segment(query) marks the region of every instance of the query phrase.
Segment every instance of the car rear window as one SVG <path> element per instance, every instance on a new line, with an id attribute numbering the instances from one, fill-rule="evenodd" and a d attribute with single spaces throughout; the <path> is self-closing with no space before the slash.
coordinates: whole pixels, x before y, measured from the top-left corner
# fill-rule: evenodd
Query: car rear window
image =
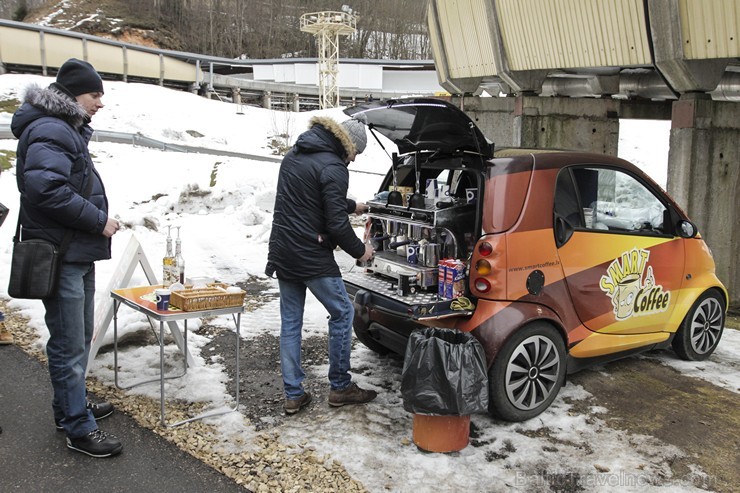
<path id="1" fill-rule="evenodd" d="M 499 233 L 510 229 L 515 223 L 521 214 L 531 178 L 532 168 L 532 161 L 530 156 L 523 156 L 513 159 L 495 159 L 495 165 L 489 168 L 486 182 L 483 215 L 483 228 L 485 233 Z"/>

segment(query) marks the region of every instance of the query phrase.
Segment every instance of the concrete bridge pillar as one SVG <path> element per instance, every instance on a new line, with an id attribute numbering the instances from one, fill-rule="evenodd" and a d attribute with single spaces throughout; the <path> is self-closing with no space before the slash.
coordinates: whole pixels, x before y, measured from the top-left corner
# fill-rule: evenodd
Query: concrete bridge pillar
<path id="1" fill-rule="evenodd" d="M 241 95 L 240 88 L 236 87 L 231 88 L 232 96 L 232 100 L 234 104 L 241 104 Z"/>
<path id="2" fill-rule="evenodd" d="M 687 93 L 681 96 L 673 105 L 668 166 L 667 191 L 696 223 L 702 236 L 710 247 L 715 258 L 717 275 L 730 292 L 730 304 L 736 306 L 740 304 L 740 193 L 740 121 L 737 117 L 737 102 L 712 101 L 708 95 Z"/>
<path id="3" fill-rule="evenodd" d="M 300 112 L 300 103 L 299 94 L 295 93 L 297 94 L 293 94 L 292 106 L 292 110 L 295 112 Z"/>
<path id="4" fill-rule="evenodd" d="M 449 99 L 452 103 L 461 106 L 486 136 L 494 142 L 497 147 L 509 146 L 539 148 L 559 148 L 601 153 L 616 156 L 618 151 L 619 123 L 618 102 L 604 99 L 546 98 L 535 96 L 519 96 L 515 98 L 494 98 L 468 97 L 463 100 Z"/>
<path id="5" fill-rule="evenodd" d="M 269 91 L 265 91 L 262 102 L 263 104 L 263 108 L 270 109 L 271 109 L 271 92 Z"/>
<path id="6" fill-rule="evenodd" d="M 516 98 L 514 113 L 514 131 L 515 145 L 523 147 L 548 148 L 561 148 L 600 153 L 614 156 L 618 153 L 619 119 L 615 104 L 610 100 L 576 98 L 547 98 L 523 95 Z"/>
<path id="7" fill-rule="evenodd" d="M 455 98 L 447 98 L 449 102 L 458 106 L 473 120 L 487 138 L 494 142 L 496 147 L 507 147 L 514 146 L 515 139 L 514 134 L 514 116 L 515 98 L 495 98 L 467 97 L 463 99 Z"/>

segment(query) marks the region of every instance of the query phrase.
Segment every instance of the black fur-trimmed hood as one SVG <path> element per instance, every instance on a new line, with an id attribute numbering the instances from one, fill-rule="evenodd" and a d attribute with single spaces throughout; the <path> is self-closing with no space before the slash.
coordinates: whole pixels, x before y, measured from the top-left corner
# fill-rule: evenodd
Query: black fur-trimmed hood
<path id="1" fill-rule="evenodd" d="M 357 153 L 357 149 L 344 127 L 331 118 L 322 116 L 313 116 L 309 123 L 309 130 L 300 135 L 296 141 L 295 146 L 303 152 L 311 152 L 330 151 L 335 153 L 343 159 L 350 155 Z"/>
<path id="2" fill-rule="evenodd" d="M 317 125 L 321 125 L 334 135 L 339 141 L 347 155 L 357 153 L 357 149 L 346 130 L 338 123 L 334 120 L 328 117 L 315 116 L 310 119 L 309 128 L 312 128 Z"/>
<path id="3" fill-rule="evenodd" d="M 22 105 L 15 114 L 12 121 L 11 128 L 14 135 L 19 138 L 27 126 L 36 119 L 46 116 L 56 117 L 64 121 L 77 130 L 89 121 L 89 117 L 84 109 L 78 104 L 76 100 L 54 88 L 53 86 L 42 88 L 36 85 L 32 85 L 27 88 L 24 96 Z"/>

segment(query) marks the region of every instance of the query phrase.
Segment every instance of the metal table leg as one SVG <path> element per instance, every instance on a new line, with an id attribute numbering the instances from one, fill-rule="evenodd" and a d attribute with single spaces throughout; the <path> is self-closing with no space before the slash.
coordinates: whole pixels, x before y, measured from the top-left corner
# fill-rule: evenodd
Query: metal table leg
<path id="1" fill-rule="evenodd" d="M 236 330 L 236 396 L 235 405 L 229 410 L 206 413 L 170 424 L 166 424 L 165 393 L 164 380 L 178 378 L 186 375 L 188 367 L 187 358 L 188 351 L 187 338 L 187 319 L 184 319 L 183 347 L 184 359 L 183 372 L 177 375 L 167 376 L 164 370 L 164 321 L 160 320 L 159 327 L 160 371 L 159 377 L 138 382 L 125 386 L 121 385 L 118 378 L 118 350 L 117 313 L 121 302 L 114 299 L 113 323 L 114 327 L 114 381 L 117 388 L 125 390 L 148 383 L 159 381 L 160 385 L 160 424 L 165 427 L 175 427 L 192 421 L 214 416 L 227 414 L 238 410 L 240 398 L 240 343 L 241 339 L 240 332 L 241 312 L 232 315 Z"/>
<path id="2" fill-rule="evenodd" d="M 118 361 L 117 312 L 121 302 L 114 299 L 113 323 L 114 331 L 114 382 L 117 388 L 124 390 L 130 389 L 137 386 L 149 383 L 160 381 L 163 387 L 163 380 L 180 378 L 187 373 L 187 356 L 185 356 L 183 372 L 177 375 L 164 375 L 163 362 L 164 339 L 163 322 L 160 322 L 160 334 L 159 338 L 160 352 L 160 376 L 150 379 L 140 381 L 124 386 L 119 383 L 118 372 Z M 187 342 L 185 337 L 185 355 L 187 355 Z"/>
<path id="3" fill-rule="evenodd" d="M 234 320 L 236 331 L 236 398 L 235 405 L 231 408 L 225 411 L 220 411 L 205 413 L 183 420 L 170 424 L 166 424 L 164 420 L 164 388 L 162 382 L 162 398 L 161 402 L 162 408 L 161 422 L 164 427 L 174 427 L 193 421 L 205 418 L 227 414 L 238 410 L 240 393 L 240 325 L 241 313 L 237 313 L 234 317 L 232 313 L 232 319 Z M 185 337 L 185 347 L 187 350 L 187 345 L 186 332 Z"/>

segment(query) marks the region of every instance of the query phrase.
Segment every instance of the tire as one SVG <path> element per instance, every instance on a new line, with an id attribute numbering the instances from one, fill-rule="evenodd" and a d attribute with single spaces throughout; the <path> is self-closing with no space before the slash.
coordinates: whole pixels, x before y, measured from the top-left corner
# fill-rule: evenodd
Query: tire
<path id="1" fill-rule="evenodd" d="M 721 338 L 725 321 L 725 301 L 718 292 L 713 289 L 702 294 L 693 305 L 682 322 L 672 342 L 673 349 L 681 359 L 692 361 L 699 361 L 707 359 L 715 350 Z"/>
<path id="2" fill-rule="evenodd" d="M 564 383 L 566 371 L 565 357 L 566 353 L 564 341 L 557 329 L 544 322 L 534 322 L 517 331 L 497 355 L 489 371 L 489 411 L 494 417 L 513 422 L 524 421 L 537 416 L 550 406 Z"/>

